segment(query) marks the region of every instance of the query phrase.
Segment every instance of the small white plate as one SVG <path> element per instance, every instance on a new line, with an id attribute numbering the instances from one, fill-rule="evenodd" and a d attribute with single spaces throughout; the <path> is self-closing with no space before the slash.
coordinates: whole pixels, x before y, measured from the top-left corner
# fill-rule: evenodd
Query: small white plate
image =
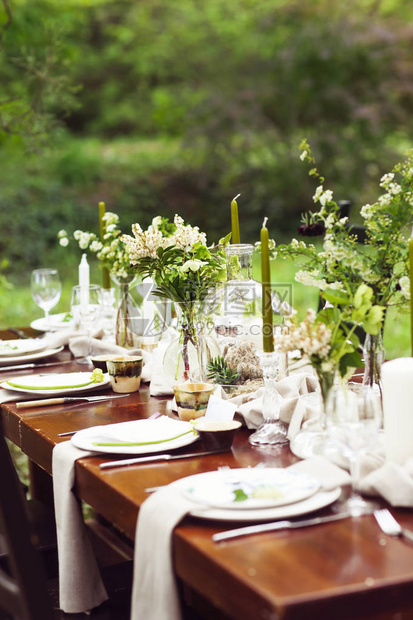
<path id="1" fill-rule="evenodd" d="M 46 321 L 45 317 L 43 317 L 33 320 L 30 324 L 31 327 L 39 331 L 56 331 L 62 329 L 73 327 L 75 324 L 70 314 L 71 313 L 65 313 L 55 314 L 49 316 L 49 322 Z"/>
<path id="2" fill-rule="evenodd" d="M 280 506 L 301 501 L 315 494 L 320 488 L 320 481 L 309 475 L 291 471 L 283 468 L 240 468 L 227 471 L 213 471 L 186 478 L 186 483 L 181 492 L 190 499 L 205 505 L 234 510 L 261 509 Z"/>
<path id="3" fill-rule="evenodd" d="M 91 451 L 108 454 L 145 454 L 169 451 L 188 445 L 196 441 L 199 437 L 192 431 L 192 425 L 188 422 L 162 417 L 161 419 L 151 420 L 139 420 L 95 427 L 84 429 L 78 432 L 71 438 L 71 442 L 78 448 Z M 142 443 L 147 441 L 147 445 L 127 446 L 96 446 L 94 442 L 105 442 L 109 440 Z"/>
<path id="4" fill-rule="evenodd" d="M 91 382 L 92 372 L 71 372 L 67 373 L 48 373 L 36 375 L 29 375 L 14 377 L 0 384 L 0 387 L 13 391 L 39 395 L 49 395 L 51 396 L 95 390 L 107 386 L 110 382 L 109 375 L 105 373 L 103 381 L 99 383 Z"/>
<path id="5" fill-rule="evenodd" d="M 21 356 L 2 358 L 0 358 L 0 372 L 2 366 L 6 366 L 10 365 L 27 363 L 47 357 L 52 356 L 60 352 L 64 349 L 64 345 L 56 348 L 50 349 L 45 349 L 41 351 Z"/>
<path id="6" fill-rule="evenodd" d="M 0 340 L 0 358 L 6 358 L 7 360 L 11 357 L 18 357 L 23 356 L 41 351 L 46 348 L 46 343 L 40 339 L 31 339 Z"/>

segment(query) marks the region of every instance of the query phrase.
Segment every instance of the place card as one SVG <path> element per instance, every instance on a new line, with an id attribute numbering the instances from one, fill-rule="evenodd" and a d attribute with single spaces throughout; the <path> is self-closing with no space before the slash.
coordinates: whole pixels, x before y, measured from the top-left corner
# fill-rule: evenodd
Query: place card
<path id="1" fill-rule="evenodd" d="M 228 421 L 232 420 L 235 414 L 237 406 L 233 403 L 229 402 L 228 400 L 224 400 L 212 394 L 209 399 L 205 415 L 205 418 L 212 420 L 223 420 Z"/>

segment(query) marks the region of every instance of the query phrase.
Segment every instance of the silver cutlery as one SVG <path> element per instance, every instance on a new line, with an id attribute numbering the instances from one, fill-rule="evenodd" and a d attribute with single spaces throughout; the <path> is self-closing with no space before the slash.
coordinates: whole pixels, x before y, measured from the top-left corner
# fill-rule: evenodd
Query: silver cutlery
<path id="1" fill-rule="evenodd" d="M 221 450 L 217 450 L 215 451 L 210 451 L 175 455 L 165 454 L 159 454 L 148 456 L 118 460 L 100 464 L 100 469 L 104 469 L 113 468 L 137 464 L 154 462 L 159 461 L 168 461 L 178 459 L 201 457 L 224 452 Z"/>
<path id="2" fill-rule="evenodd" d="M 58 361 L 54 362 L 42 363 L 38 364 L 34 363 L 21 364 L 5 366 L 0 366 L 0 372 L 20 370 L 25 369 L 34 368 L 38 368 L 50 366 L 54 366 L 71 363 L 78 361 L 73 359 L 72 360 Z"/>
<path id="3" fill-rule="evenodd" d="M 7 330 L 7 331 L 16 335 L 20 338 L 23 339 L 30 339 L 30 337 L 21 330 L 16 328 L 10 327 Z"/>
<path id="4" fill-rule="evenodd" d="M 21 401 L 16 404 L 16 408 L 29 408 L 33 407 L 54 405 L 78 402 L 82 401 L 91 402 L 107 400 L 112 399 L 125 397 L 131 394 L 122 394 L 120 395 L 103 395 L 87 397 L 67 397 L 49 398 L 40 400 L 28 401 Z"/>
<path id="5" fill-rule="evenodd" d="M 391 513 L 388 509 L 375 510 L 374 515 L 379 526 L 384 533 L 391 536 L 403 536 L 407 539 L 413 542 L 413 532 L 409 530 L 404 528 L 399 524 Z"/>
<path id="6" fill-rule="evenodd" d="M 212 540 L 215 542 L 221 542 L 240 537 L 258 533 L 274 531 L 284 529 L 294 529 L 332 522 L 344 519 L 350 517 L 350 513 L 341 513 L 339 514 L 294 521 L 285 520 L 249 526 L 243 527 L 228 531 L 217 533 L 212 536 Z"/>

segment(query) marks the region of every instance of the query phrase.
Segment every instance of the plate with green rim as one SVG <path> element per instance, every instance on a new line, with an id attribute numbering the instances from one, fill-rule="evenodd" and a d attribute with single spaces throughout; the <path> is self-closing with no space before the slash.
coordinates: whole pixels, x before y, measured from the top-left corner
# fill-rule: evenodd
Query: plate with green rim
<path id="1" fill-rule="evenodd" d="M 95 390 L 109 385 L 110 381 L 108 373 L 103 375 L 103 381 L 99 382 L 94 381 L 92 377 L 92 371 L 87 372 L 49 373 L 13 377 L 1 383 L 0 387 L 10 390 L 42 396 L 47 395 L 51 396 Z"/>

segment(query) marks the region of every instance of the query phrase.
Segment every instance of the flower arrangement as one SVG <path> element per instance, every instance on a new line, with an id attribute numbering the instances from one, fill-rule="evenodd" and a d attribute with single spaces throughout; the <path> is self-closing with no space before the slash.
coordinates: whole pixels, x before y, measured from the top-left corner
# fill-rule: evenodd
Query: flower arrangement
<path id="1" fill-rule="evenodd" d="M 381 194 L 375 203 L 364 205 L 361 210 L 365 231 L 365 244 L 359 244 L 348 223 L 348 217 L 341 217 L 339 205 L 334 201 L 332 191 L 324 188 L 324 179 L 319 173 L 307 141 L 303 140 L 300 146 L 302 160 L 309 162 L 312 167 L 309 174 L 320 182 L 312 199 L 319 207 L 318 211 L 304 216 L 300 232 L 309 236 L 324 233 L 323 249 L 320 253 L 314 245 L 293 239 L 290 244 L 278 246 L 277 252 L 280 257 L 292 256 L 296 258 L 301 257 L 305 261 L 298 263 L 301 268 L 296 274 L 295 279 L 303 284 L 317 287 L 322 291 L 328 288 L 342 293 L 346 297 L 355 293 L 361 283 L 365 282 L 370 288 L 372 302 L 385 308 L 391 305 L 404 304 L 410 297 L 407 227 L 411 222 L 413 214 L 413 151 L 409 152 L 405 161 L 396 165 L 392 172 L 384 175 L 380 180 Z M 336 303 L 340 302 L 338 293 Z"/>
<path id="2" fill-rule="evenodd" d="M 364 322 L 373 333 L 379 329 L 382 319 L 382 308 L 372 303 L 373 293 L 372 289 L 365 284 L 361 284 L 356 291 L 354 297 L 343 300 L 340 308 L 332 306 L 324 308 L 317 313 L 309 308 L 306 318 L 300 323 L 295 317 L 286 320 L 283 330 L 275 335 L 275 343 L 281 351 L 286 352 L 299 350 L 302 356 L 306 357 L 317 373 L 324 402 L 337 374 L 344 380 L 361 364 L 361 357 L 359 351 L 359 340 L 355 332 L 357 326 Z M 329 289 L 323 293 L 324 299 L 329 302 L 335 298 L 336 293 L 335 289 Z"/>
<path id="3" fill-rule="evenodd" d="M 199 301 L 205 297 L 210 287 L 225 279 L 225 254 L 222 247 L 229 242 L 229 235 L 217 245 L 208 248 L 205 233 L 199 231 L 199 228 L 186 225 L 180 216 L 176 215 L 172 224 L 167 218 L 156 217 L 145 232 L 138 223 L 132 226 L 134 237 L 123 234 L 122 239 L 128 248 L 130 263 L 139 274 L 153 278 L 157 286 L 153 294 L 183 304 Z"/>
<path id="4" fill-rule="evenodd" d="M 95 233 L 77 230 L 73 234 L 74 240 L 78 242 L 79 248 L 83 250 L 88 250 L 95 254 L 102 264 L 102 266 L 107 268 L 111 275 L 120 280 L 128 279 L 134 272 L 131 268 L 128 247 L 118 226 L 119 222 L 119 216 L 111 212 L 107 212 L 103 215 L 103 219 L 105 226 L 105 233 L 102 241 Z M 59 244 L 66 248 L 69 244 L 69 236 L 65 230 L 61 230 L 58 234 Z"/>
<path id="5" fill-rule="evenodd" d="M 184 379 L 192 378 L 188 348 L 190 343 L 198 352 L 200 331 L 196 321 L 200 302 L 205 298 L 212 286 L 225 279 L 225 254 L 223 248 L 229 242 L 230 234 L 217 245 L 208 247 L 205 233 L 199 231 L 199 228 L 186 225 L 180 216 L 176 215 L 171 223 L 168 218 L 156 217 L 146 231 L 138 224 L 133 224 L 132 229 L 134 236 L 123 235 L 122 239 L 128 248 L 130 262 L 136 272 L 142 276 L 153 278 L 156 284 L 153 294 L 159 297 L 173 301 L 180 311 L 182 353 L 184 368 Z"/>

